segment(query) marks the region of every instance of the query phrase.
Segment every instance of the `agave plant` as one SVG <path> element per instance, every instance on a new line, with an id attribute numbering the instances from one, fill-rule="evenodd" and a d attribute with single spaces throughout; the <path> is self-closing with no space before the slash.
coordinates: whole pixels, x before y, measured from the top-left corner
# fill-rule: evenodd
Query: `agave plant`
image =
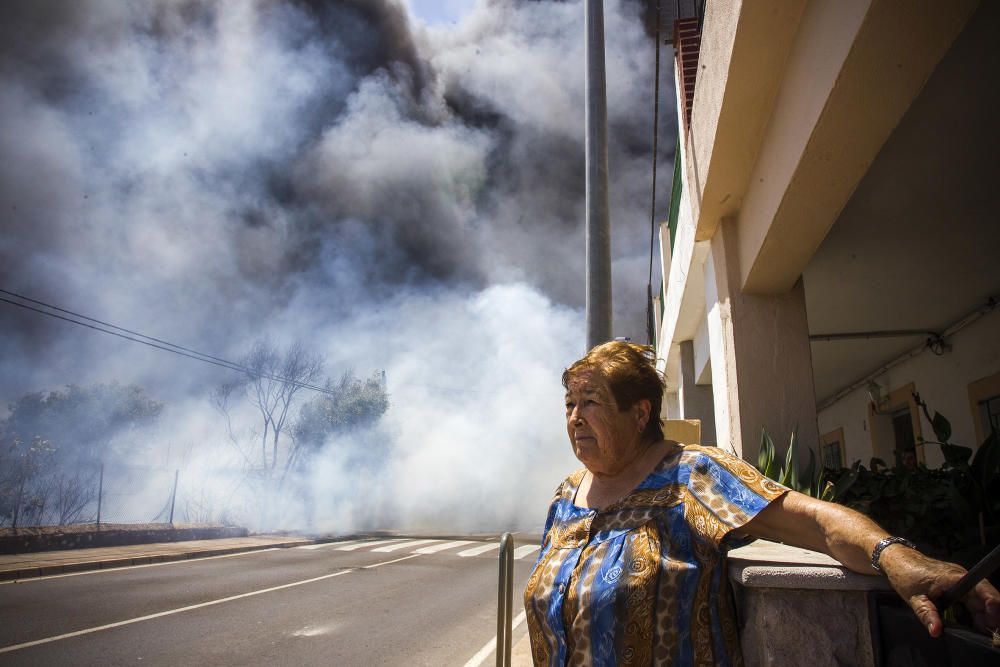
<path id="1" fill-rule="evenodd" d="M 808 448 L 809 462 L 803 475 L 799 474 L 797 429 L 792 431 L 784 462 L 779 471 L 776 460 L 776 449 L 773 441 L 766 429 L 762 427 L 757 467 L 763 475 L 798 492 L 814 497 L 832 501 L 834 494 L 834 485 L 825 480 L 822 469 L 817 475 L 815 453 Z"/>

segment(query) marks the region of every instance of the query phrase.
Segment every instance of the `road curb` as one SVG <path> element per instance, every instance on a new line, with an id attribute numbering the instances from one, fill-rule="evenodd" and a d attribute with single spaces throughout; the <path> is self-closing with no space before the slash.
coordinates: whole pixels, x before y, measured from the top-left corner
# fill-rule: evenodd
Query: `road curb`
<path id="1" fill-rule="evenodd" d="M 265 544 L 203 549 L 188 552 L 154 553 L 122 558 L 109 558 L 15 569 L 0 570 L 0 581 L 12 581 L 88 571 L 111 569 L 119 569 L 134 566 L 188 560 L 279 548 L 289 548 L 316 543 L 314 540 L 298 540 L 294 541 Z"/>

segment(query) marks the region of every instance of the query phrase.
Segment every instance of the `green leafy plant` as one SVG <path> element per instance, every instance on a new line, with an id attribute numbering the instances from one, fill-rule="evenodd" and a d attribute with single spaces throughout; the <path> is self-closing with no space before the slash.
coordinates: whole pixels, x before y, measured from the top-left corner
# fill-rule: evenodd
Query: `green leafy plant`
<path id="1" fill-rule="evenodd" d="M 849 468 L 825 471 L 833 485 L 832 500 L 853 508 L 869 516 L 891 533 L 908 537 L 927 553 L 970 565 L 983 555 L 987 546 L 1000 541 L 1000 436 L 993 430 L 973 456 L 971 448 L 951 442 L 952 430 L 950 422 L 940 413 L 931 414 L 924 402 L 914 395 L 934 430 L 935 440 L 922 440 L 924 446 L 940 446 L 945 462 L 940 469 L 929 469 L 921 464 L 912 470 L 900 465 L 890 469 L 881 459 L 872 458 L 867 469 L 858 460 Z"/>
<path id="2" fill-rule="evenodd" d="M 799 469 L 800 449 L 796 432 L 792 433 L 783 460 L 779 459 L 774 442 L 766 430 L 762 428 L 757 467 L 762 474 L 801 493 L 848 506 L 869 516 L 891 533 L 912 539 L 926 553 L 970 565 L 983 555 L 986 546 L 1000 542 L 1000 435 L 994 430 L 974 454 L 971 448 L 952 442 L 952 427 L 947 418 L 937 412 L 932 413 L 918 395 L 914 395 L 931 425 L 935 439 L 920 441 L 926 446 L 940 446 L 945 462 L 940 469 L 929 469 L 922 465 L 909 469 L 901 465 L 891 467 L 880 458 L 872 457 L 867 468 L 858 461 L 848 468 L 816 468 L 815 454 L 809 449 L 809 462 L 804 472 Z"/>
<path id="3" fill-rule="evenodd" d="M 931 424 L 936 440 L 920 439 L 924 445 L 939 445 L 945 460 L 944 468 L 955 471 L 954 478 L 951 482 L 949 490 L 959 508 L 978 517 L 981 543 L 987 545 L 985 525 L 987 521 L 996 522 L 1000 517 L 1000 445 L 997 433 L 994 429 L 973 457 L 971 448 L 950 442 L 953 428 L 947 418 L 935 411 L 932 418 L 927 405 L 918 394 L 913 394 L 913 398 Z M 998 488 L 992 488 L 991 494 L 991 486 L 995 483 Z"/>

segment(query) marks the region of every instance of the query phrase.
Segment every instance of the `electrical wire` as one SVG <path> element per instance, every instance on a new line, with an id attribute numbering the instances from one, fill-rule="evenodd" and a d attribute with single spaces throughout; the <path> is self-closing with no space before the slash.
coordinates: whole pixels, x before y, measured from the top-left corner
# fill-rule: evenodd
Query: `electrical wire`
<path id="1" fill-rule="evenodd" d="M 252 377 L 260 377 L 333 396 L 338 394 L 331 390 L 280 376 L 256 371 L 237 363 L 233 362 L 127 329 L 33 299 L 21 295 L 1 288 L 0 292 L 66 315 L 62 315 L 0 296 L 0 301 L 12 305 L 111 335 L 185 357 L 245 374 Z"/>
<path id="2" fill-rule="evenodd" d="M 0 294 L 5 294 L 50 310 L 46 310 L 0 296 L 0 301 L 12 305 L 134 342 L 251 376 L 258 376 L 336 397 L 336 392 L 325 388 L 293 380 L 280 376 L 258 372 L 234 362 L 131 330 L 66 309 L 55 306 L 11 291 L 0 288 Z M 429 388 L 440 392 L 474 394 L 488 393 L 486 391 L 467 388 L 453 388 L 424 384 L 405 383 L 399 386 L 417 386 Z M 529 394 L 540 397 L 544 395 L 538 394 Z M 56 311 L 62 315 L 50 311 Z"/>
<path id="3" fill-rule="evenodd" d="M 194 354 L 226 364 L 232 365 L 231 363 L 223 359 L 209 355 L 153 337 L 149 336 L 121 327 L 55 306 L 6 290 L 0 288 L 0 293 L 6 294 L 28 302 L 43 306 L 49 309 L 65 313 L 72 316 L 143 338 Z"/>
<path id="4" fill-rule="evenodd" d="M 653 138 L 652 163 L 652 183 L 650 221 L 650 238 L 649 265 L 647 291 L 647 336 L 649 345 L 655 345 L 655 319 L 652 292 L 652 284 L 654 249 L 654 244 L 656 225 L 655 213 L 656 209 L 656 198 L 658 143 L 659 84 L 660 76 L 660 54 L 661 48 L 660 41 L 661 15 L 660 0 L 656 2 L 655 58 L 654 87 Z"/>

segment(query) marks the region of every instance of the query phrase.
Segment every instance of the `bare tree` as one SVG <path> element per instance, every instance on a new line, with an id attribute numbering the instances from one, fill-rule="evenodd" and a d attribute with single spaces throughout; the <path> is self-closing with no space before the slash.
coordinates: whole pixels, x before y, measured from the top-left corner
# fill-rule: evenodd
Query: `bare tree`
<path id="1" fill-rule="evenodd" d="M 83 512 L 96 496 L 97 483 L 91 474 L 86 480 L 79 473 L 70 477 L 61 473 L 57 479 L 55 494 L 56 511 L 59 525 L 78 523 Z"/>
<path id="2" fill-rule="evenodd" d="M 233 426 L 232 411 L 232 405 L 234 398 L 240 395 L 246 382 L 245 377 L 240 379 L 223 383 L 213 390 L 210 397 L 213 407 L 222 414 L 226 421 L 226 428 L 227 440 L 240 455 L 246 468 L 253 468 L 251 457 L 241 445 L 240 440 Z"/>
<path id="3" fill-rule="evenodd" d="M 272 477 L 274 472 L 286 468 L 278 462 L 292 457 L 294 446 L 290 427 L 294 418 L 297 398 L 306 385 L 312 385 L 320 380 L 323 369 L 323 361 L 318 355 L 308 352 L 300 342 L 293 343 L 282 351 L 269 340 L 260 340 L 238 361 L 247 371 L 240 381 L 223 384 L 213 394 L 213 403 L 227 419 L 227 431 L 230 440 L 244 455 L 248 462 L 257 457 L 255 468 L 266 477 Z M 231 416 L 232 401 L 238 392 L 253 406 L 259 417 L 257 427 L 250 430 L 251 436 L 259 442 L 259 457 L 246 454 L 239 446 L 239 440 L 233 428 Z"/>

